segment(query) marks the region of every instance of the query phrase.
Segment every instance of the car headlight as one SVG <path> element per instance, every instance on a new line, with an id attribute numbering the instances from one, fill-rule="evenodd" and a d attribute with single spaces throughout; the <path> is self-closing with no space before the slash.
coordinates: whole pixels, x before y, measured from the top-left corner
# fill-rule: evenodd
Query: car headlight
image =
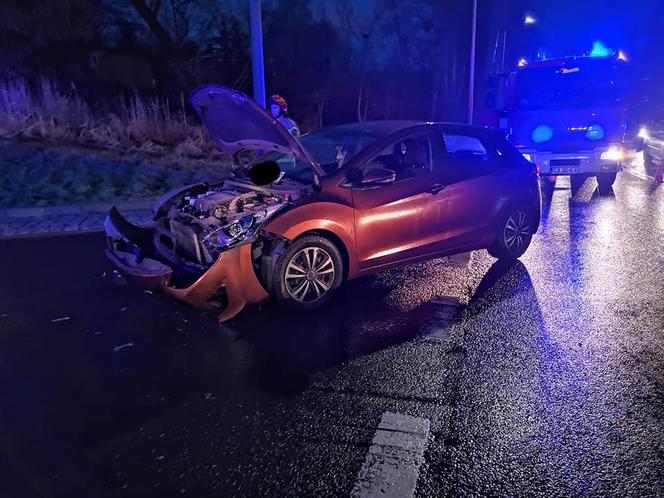
<path id="1" fill-rule="evenodd" d="M 225 228 L 226 233 L 232 238 L 237 238 L 241 236 L 249 230 L 254 222 L 254 214 L 243 217 L 227 225 Z"/>
<path id="2" fill-rule="evenodd" d="M 642 127 L 639 132 L 637 136 L 642 139 L 647 140 L 650 138 L 649 131 L 646 127 Z"/>
<path id="3" fill-rule="evenodd" d="M 612 146 L 601 154 L 600 158 L 601 160 L 612 161 L 618 162 L 624 160 L 624 150 L 620 147 Z"/>
<path id="4" fill-rule="evenodd" d="M 532 158 L 531 154 L 527 153 L 522 153 L 522 156 L 527 160 L 530 162 L 532 162 Z"/>

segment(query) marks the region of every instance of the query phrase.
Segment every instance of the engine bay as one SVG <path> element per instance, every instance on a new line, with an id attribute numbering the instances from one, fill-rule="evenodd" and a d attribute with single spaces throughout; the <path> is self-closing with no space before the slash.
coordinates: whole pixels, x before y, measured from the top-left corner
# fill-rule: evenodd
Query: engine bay
<path id="1" fill-rule="evenodd" d="M 182 258 L 203 267 L 208 266 L 216 260 L 221 252 L 231 248 L 245 240 L 254 236 L 265 222 L 296 199 L 301 195 L 301 185 L 288 182 L 273 184 L 268 187 L 260 187 L 233 180 L 228 180 L 222 184 L 209 186 L 198 186 L 180 193 L 171 203 L 166 215 L 158 219 L 156 238 L 157 246 L 174 258 Z"/>

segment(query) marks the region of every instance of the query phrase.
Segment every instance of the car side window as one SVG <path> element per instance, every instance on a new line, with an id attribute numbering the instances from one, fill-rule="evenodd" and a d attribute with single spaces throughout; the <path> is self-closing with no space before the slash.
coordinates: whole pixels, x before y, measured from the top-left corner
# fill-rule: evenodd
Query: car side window
<path id="1" fill-rule="evenodd" d="M 444 133 L 444 142 L 447 155 L 455 159 L 475 161 L 478 160 L 484 161 L 489 159 L 489 155 L 486 148 L 477 137 L 459 134 L 450 134 Z"/>
<path id="2" fill-rule="evenodd" d="M 430 140 L 428 135 L 418 135 L 407 137 L 389 145 L 372 159 L 365 168 L 365 172 L 374 167 L 381 167 L 392 170 L 396 173 L 396 181 L 404 180 L 427 174 L 431 172 L 431 165 L 432 153 Z"/>
<path id="3" fill-rule="evenodd" d="M 455 183 L 488 174 L 494 162 L 489 160 L 494 158 L 498 155 L 496 149 L 491 147 L 481 138 L 471 135 L 457 132 L 453 133 L 443 132 L 442 136 L 441 145 L 444 150 L 442 157 L 434 163 L 436 170 L 442 174 L 444 183 Z"/>

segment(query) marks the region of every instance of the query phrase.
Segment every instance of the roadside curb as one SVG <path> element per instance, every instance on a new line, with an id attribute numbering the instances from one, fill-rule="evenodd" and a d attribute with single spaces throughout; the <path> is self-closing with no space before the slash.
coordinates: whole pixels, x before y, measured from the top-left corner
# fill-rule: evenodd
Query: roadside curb
<path id="1" fill-rule="evenodd" d="M 56 206 L 34 207 L 0 208 L 0 220 L 6 220 L 20 218 L 30 218 L 44 216 L 66 215 L 100 213 L 105 213 L 115 206 L 124 211 L 134 211 L 151 209 L 158 197 L 131 201 L 119 202 L 110 201 L 84 204 L 77 204 Z"/>
<path id="2" fill-rule="evenodd" d="M 75 230 L 46 231 L 42 232 L 23 233 L 7 234 L 9 235 L 0 234 L 0 241 L 6 241 L 18 239 L 26 239 L 46 237 L 55 237 L 71 235 L 79 235 L 84 234 L 99 233 L 103 232 L 103 227 L 96 228 Z"/>
<path id="3" fill-rule="evenodd" d="M 114 205 L 118 207 L 129 221 L 136 225 L 145 227 L 154 225 L 153 214 L 151 207 L 152 201 L 144 200 L 139 202 L 113 203 L 99 203 L 92 205 L 68 206 L 68 210 L 63 210 L 64 206 L 39 210 L 24 210 L 12 213 L 10 217 L 0 217 L 0 240 L 19 238 L 60 235 L 103 231 L 104 222 L 108 210 Z"/>

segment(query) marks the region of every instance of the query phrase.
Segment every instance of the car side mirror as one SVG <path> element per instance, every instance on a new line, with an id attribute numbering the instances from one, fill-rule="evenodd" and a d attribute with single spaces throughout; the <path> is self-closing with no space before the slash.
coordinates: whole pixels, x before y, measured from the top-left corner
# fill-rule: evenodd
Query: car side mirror
<path id="1" fill-rule="evenodd" d="M 367 172 L 359 182 L 359 186 L 365 187 L 382 185 L 389 184 L 394 182 L 396 178 L 396 174 L 393 170 L 385 168 L 372 168 Z"/>

